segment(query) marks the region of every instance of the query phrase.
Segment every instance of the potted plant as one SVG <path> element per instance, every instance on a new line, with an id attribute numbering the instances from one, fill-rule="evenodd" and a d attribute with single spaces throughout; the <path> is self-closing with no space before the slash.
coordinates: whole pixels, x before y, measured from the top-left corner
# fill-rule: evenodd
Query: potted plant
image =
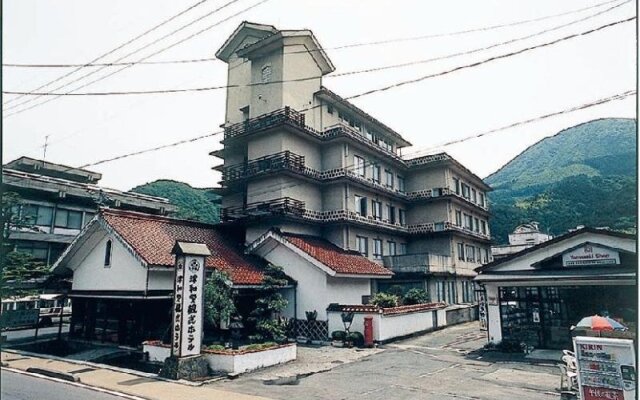
<path id="1" fill-rule="evenodd" d="M 317 310 L 312 310 L 314 311 L 306 311 L 305 313 L 307 321 L 311 322 L 312 321 L 316 321 L 318 313 Z"/>

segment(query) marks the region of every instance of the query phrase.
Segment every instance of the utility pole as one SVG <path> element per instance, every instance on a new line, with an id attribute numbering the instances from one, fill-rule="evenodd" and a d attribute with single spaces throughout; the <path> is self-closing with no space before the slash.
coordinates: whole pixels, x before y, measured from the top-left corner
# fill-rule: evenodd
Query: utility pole
<path id="1" fill-rule="evenodd" d="M 46 159 L 46 155 L 48 144 L 48 139 L 49 135 L 46 135 L 45 137 L 45 141 L 43 147 L 43 164 Z"/>

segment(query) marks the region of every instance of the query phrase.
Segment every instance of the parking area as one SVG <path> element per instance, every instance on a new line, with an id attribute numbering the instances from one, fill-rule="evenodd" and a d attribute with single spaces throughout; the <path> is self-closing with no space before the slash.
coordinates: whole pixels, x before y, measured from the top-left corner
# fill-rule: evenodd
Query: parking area
<path id="1" fill-rule="evenodd" d="M 559 384 L 559 369 L 553 364 L 532 364 L 523 360 L 509 358 L 501 360 L 479 351 L 486 342 L 486 334 L 479 330 L 477 322 L 460 325 L 383 346 L 383 351 L 366 353 L 360 358 L 349 359 L 327 370 L 309 375 L 301 373 L 295 380 L 295 374 L 289 373 L 290 379 L 274 380 L 278 369 L 262 371 L 241 376 L 234 380 L 223 380 L 209 385 L 236 392 L 265 396 L 276 399 L 358 399 L 474 399 L 500 400 L 556 399 L 560 397 L 555 389 Z M 299 361 L 278 368 L 296 372 Z M 305 351 L 305 360 L 313 356 L 313 349 Z"/>

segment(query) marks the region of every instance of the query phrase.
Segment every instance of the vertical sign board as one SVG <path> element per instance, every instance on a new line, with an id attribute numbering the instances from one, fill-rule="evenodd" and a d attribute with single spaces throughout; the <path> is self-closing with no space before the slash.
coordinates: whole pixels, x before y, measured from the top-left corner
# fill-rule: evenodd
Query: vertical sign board
<path id="1" fill-rule="evenodd" d="M 573 339 L 578 371 L 578 386 L 583 400 L 629 400 L 636 399 L 636 371 L 634 346 L 632 340 L 622 339 L 577 336 Z"/>
<path id="2" fill-rule="evenodd" d="M 487 299 L 485 290 L 476 290 L 476 296 L 478 303 L 478 316 L 479 320 L 480 330 L 486 331 L 488 330 L 487 307 Z"/>
<path id="3" fill-rule="evenodd" d="M 178 254 L 176 258 L 176 270 L 174 292 L 172 350 L 172 356 L 182 357 L 200 354 L 201 346 L 203 314 L 203 299 L 204 257 Z"/>

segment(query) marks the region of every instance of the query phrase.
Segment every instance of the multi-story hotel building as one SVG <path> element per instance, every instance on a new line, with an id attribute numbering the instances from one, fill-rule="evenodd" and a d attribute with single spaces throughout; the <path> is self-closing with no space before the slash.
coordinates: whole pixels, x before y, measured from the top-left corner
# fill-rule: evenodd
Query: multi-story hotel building
<path id="1" fill-rule="evenodd" d="M 486 194 L 491 188 L 478 177 L 446 153 L 408 159 L 401 156 L 402 149 L 412 145 L 394 130 L 323 86 L 322 78 L 336 69 L 310 30 L 278 30 L 274 27 L 244 22 L 231 36 L 217 53 L 217 57 L 228 64 L 228 83 L 223 148 L 210 154 L 225 160 L 217 169 L 221 171 L 222 221 L 244 229 L 246 246 L 252 244 L 274 227 L 282 232 L 321 238 L 346 251 L 355 251 L 394 272 L 393 279 L 373 280 L 372 293 L 398 283 L 406 287 L 425 287 L 434 301 L 472 302 L 474 297 L 471 280 L 476 275 L 473 269 L 490 261 L 489 213 Z"/>

